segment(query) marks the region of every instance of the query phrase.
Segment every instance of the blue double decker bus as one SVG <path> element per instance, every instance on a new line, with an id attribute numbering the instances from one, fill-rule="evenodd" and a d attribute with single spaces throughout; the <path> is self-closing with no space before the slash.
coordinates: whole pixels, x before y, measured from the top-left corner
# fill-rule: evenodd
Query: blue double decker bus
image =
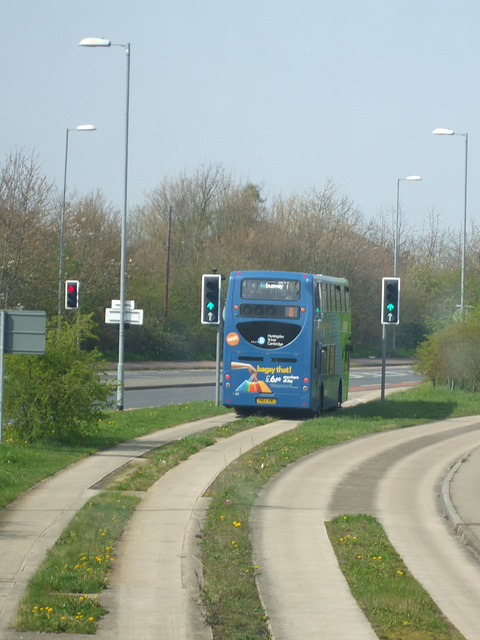
<path id="1" fill-rule="evenodd" d="M 237 271 L 230 274 L 224 314 L 224 326 L 222 404 L 233 408 L 242 416 L 263 410 L 282 412 L 292 410 L 310 415 L 338 407 L 347 399 L 351 345 L 351 318 L 349 285 L 346 279 L 313 274 L 282 271 Z"/>

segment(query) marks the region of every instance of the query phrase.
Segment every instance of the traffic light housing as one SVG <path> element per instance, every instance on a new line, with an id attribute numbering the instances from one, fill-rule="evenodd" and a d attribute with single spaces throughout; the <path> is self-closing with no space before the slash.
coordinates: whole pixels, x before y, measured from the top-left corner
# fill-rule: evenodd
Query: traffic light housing
<path id="1" fill-rule="evenodd" d="M 220 308 L 221 298 L 221 275 L 217 274 L 202 274 L 202 291 L 201 324 L 212 324 L 219 325 L 221 314 Z"/>
<path id="2" fill-rule="evenodd" d="M 79 308 L 80 298 L 80 282 L 77 280 L 67 280 L 65 283 L 65 309 L 75 310 Z"/>
<path id="3" fill-rule="evenodd" d="M 399 313 L 400 291 L 400 278 L 395 277 L 389 278 L 385 276 L 382 280 L 382 316 L 381 320 L 382 324 L 399 324 Z"/>

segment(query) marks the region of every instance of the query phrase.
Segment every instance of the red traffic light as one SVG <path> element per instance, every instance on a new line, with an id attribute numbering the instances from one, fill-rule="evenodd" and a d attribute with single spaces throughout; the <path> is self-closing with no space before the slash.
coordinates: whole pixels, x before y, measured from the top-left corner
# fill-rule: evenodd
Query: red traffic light
<path id="1" fill-rule="evenodd" d="M 65 309 L 72 309 L 74 310 L 79 308 L 80 281 L 76 280 L 67 280 L 65 284 Z"/>

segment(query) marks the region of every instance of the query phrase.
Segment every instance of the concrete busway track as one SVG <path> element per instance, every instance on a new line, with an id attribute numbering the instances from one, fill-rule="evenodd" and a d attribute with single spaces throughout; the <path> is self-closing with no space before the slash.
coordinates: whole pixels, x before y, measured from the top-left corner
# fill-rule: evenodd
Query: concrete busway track
<path id="1" fill-rule="evenodd" d="M 295 427 L 298 421 L 280 420 L 220 440 L 214 445 L 206 448 L 171 470 L 149 489 L 132 517 L 116 550 L 115 568 L 110 575 L 110 587 L 101 594 L 101 601 L 110 612 L 102 620 L 95 636 L 100 639 L 133 640 L 173 639 L 186 640 L 212 636 L 198 608 L 199 592 L 198 577 L 201 572 L 195 543 L 200 521 L 208 501 L 201 496 L 221 470 L 243 453 L 272 437 Z M 0 513 L 0 640 L 39 638 L 37 632 L 14 632 L 11 627 L 17 606 L 27 584 L 44 558 L 46 553 L 75 514 L 96 491 L 94 487 L 130 461 L 169 442 L 235 420 L 235 414 L 227 414 L 155 432 L 88 457 L 47 479 L 21 496 Z M 41 634 L 43 639 L 58 638 L 58 634 Z M 69 634 L 69 638 L 84 638 L 93 636 Z"/>
<path id="2" fill-rule="evenodd" d="M 259 588 L 275 640 L 346 639 L 373 640 L 377 637 L 354 601 L 331 550 L 324 523 L 336 515 L 362 513 L 377 515 L 389 538 L 413 574 L 424 586 L 451 622 L 470 640 L 480 639 L 480 563 L 447 523 L 440 497 L 442 493 L 442 478 L 447 475 L 450 467 L 468 451 L 476 449 L 480 443 L 480 418 L 476 416 L 449 420 L 363 437 L 314 453 L 282 471 L 263 488 L 252 511 L 251 521 L 254 562 L 262 568 L 258 578 Z M 479 473 L 475 471 L 476 483 L 475 494 L 478 498 Z"/>

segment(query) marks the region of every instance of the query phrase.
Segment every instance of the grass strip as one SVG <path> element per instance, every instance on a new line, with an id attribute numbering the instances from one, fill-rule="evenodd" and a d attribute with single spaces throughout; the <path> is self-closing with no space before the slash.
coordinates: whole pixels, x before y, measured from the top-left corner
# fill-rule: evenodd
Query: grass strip
<path id="1" fill-rule="evenodd" d="M 358 514 L 338 516 L 326 524 L 328 534 L 340 566 L 352 593 L 380 639 L 389 640 L 464 640 L 464 636 L 445 618 L 437 606 L 419 583 L 410 573 L 400 557 L 390 543 L 380 523 L 372 516 Z"/>
<path id="2" fill-rule="evenodd" d="M 291 431 L 276 437 L 245 454 L 221 473 L 209 489 L 207 494 L 212 498 L 202 536 L 202 557 L 204 569 L 203 599 L 215 639 L 242 640 L 270 637 L 264 611 L 256 588 L 255 573 L 262 570 L 253 564 L 249 532 L 250 510 L 262 485 L 282 468 L 312 452 L 351 439 L 379 432 L 447 418 L 480 413 L 479 395 L 462 391 L 453 392 L 425 384 L 390 396 L 386 402 L 374 401 L 319 418 L 305 421 Z M 376 614 L 381 618 L 385 613 L 377 609 Z"/>
<path id="3" fill-rule="evenodd" d="M 100 604 L 98 595 L 107 584 L 107 576 L 114 561 L 114 547 L 140 498 L 118 492 L 102 492 L 86 504 L 74 517 L 47 555 L 41 566 L 28 585 L 25 594 L 19 607 L 15 626 L 16 630 L 59 633 L 63 632 L 88 634 L 95 633 L 96 624 L 105 611 Z"/>

